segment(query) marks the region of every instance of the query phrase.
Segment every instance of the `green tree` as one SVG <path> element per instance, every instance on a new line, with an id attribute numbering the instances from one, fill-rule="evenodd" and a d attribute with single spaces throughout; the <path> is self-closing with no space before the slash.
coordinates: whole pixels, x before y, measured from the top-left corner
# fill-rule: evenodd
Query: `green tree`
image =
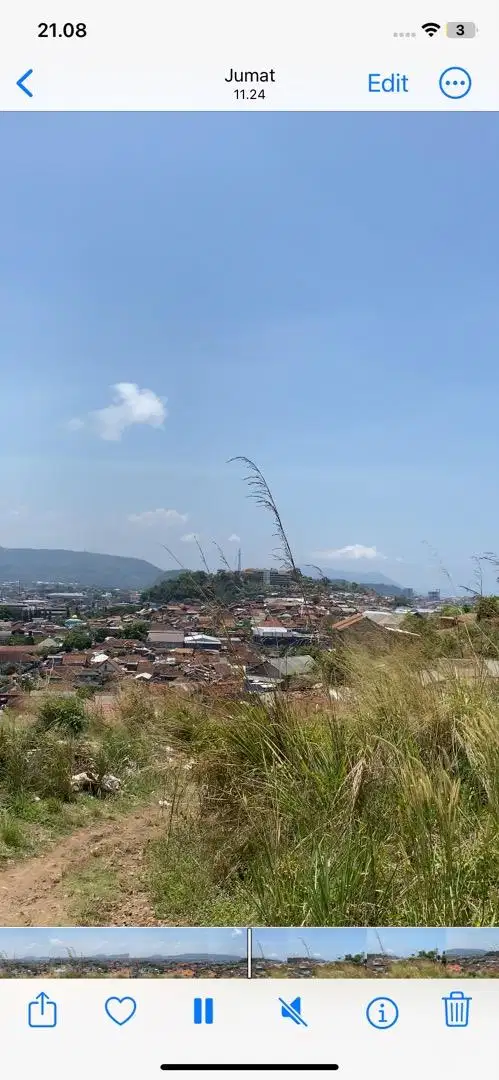
<path id="1" fill-rule="evenodd" d="M 66 635 L 63 642 L 63 650 L 67 652 L 74 651 L 82 651 L 91 647 L 92 639 L 89 633 L 82 630 L 75 629 L 70 631 Z"/>
<path id="2" fill-rule="evenodd" d="M 120 632 L 120 636 L 126 639 L 146 641 L 148 635 L 149 629 L 148 623 L 144 621 L 139 620 L 129 624 Z"/>
<path id="3" fill-rule="evenodd" d="M 250 580 L 243 574 L 222 569 L 213 574 L 202 571 L 184 572 L 174 579 L 164 579 L 141 595 L 144 602 L 164 604 L 171 602 L 193 601 L 198 600 L 216 602 L 226 605 L 236 603 L 242 600 L 263 597 L 277 591 L 282 595 L 303 594 L 311 590 L 318 593 L 318 580 L 301 575 L 298 580 L 290 575 L 289 580 L 280 584 L 278 588 L 266 586 L 260 581 Z"/>

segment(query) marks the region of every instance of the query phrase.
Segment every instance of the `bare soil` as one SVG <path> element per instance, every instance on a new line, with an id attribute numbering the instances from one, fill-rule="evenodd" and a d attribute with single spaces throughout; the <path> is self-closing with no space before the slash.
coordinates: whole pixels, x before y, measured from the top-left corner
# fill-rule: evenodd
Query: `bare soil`
<path id="1" fill-rule="evenodd" d="M 80 921 L 74 916 L 78 906 L 78 875 L 91 880 L 93 866 L 116 878 L 116 894 L 106 898 L 103 914 L 107 925 L 136 926 L 158 925 L 150 905 L 147 890 L 143 884 L 145 849 L 151 841 L 160 837 L 165 826 L 163 812 L 156 804 L 133 812 L 121 818 L 83 828 L 58 843 L 46 853 L 0 872 L 0 925 L 16 927 L 29 926 L 71 926 Z"/>

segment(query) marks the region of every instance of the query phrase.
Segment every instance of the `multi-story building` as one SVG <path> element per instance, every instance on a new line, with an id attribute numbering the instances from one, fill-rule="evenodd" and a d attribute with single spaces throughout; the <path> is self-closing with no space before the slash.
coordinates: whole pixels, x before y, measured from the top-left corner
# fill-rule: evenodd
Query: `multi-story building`
<path id="1" fill-rule="evenodd" d="M 242 574 L 246 580 L 255 584 L 262 585 L 269 587 L 276 588 L 288 585 L 292 577 L 291 572 L 277 569 L 262 569 L 250 568 L 242 571 Z"/>

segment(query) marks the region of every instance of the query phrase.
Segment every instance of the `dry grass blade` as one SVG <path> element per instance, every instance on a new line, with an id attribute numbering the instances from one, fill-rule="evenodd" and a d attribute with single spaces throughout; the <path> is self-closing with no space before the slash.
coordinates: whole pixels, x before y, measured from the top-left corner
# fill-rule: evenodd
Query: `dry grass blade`
<path id="1" fill-rule="evenodd" d="M 233 573 L 233 569 L 230 565 L 220 545 L 214 540 L 212 542 L 215 547 L 216 548 L 222 562 L 226 569 L 231 573 Z"/>
<path id="2" fill-rule="evenodd" d="M 257 503 L 270 513 L 273 518 L 276 530 L 274 535 L 280 542 L 281 547 L 278 553 L 285 568 L 298 577 L 300 572 L 296 567 L 291 547 L 283 525 L 281 517 L 274 498 L 265 477 L 257 465 L 250 459 L 244 456 L 238 456 L 229 459 L 229 463 L 237 462 L 246 466 L 249 470 L 249 475 L 244 478 L 251 490 L 250 495 Z"/>
<path id="3" fill-rule="evenodd" d="M 201 558 L 202 564 L 207 574 L 211 576 L 211 572 L 209 567 L 207 561 L 204 551 L 198 537 L 194 535 L 194 541 Z"/>

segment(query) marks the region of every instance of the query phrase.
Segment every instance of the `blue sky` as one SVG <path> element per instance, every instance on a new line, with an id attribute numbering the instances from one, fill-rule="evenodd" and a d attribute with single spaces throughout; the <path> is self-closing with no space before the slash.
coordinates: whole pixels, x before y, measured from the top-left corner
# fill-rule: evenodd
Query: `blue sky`
<path id="1" fill-rule="evenodd" d="M 471 928 L 449 928 L 446 932 L 446 949 L 463 948 L 474 948 L 495 951 L 499 951 L 499 928 L 490 927 L 484 928 Z"/>
<path id="2" fill-rule="evenodd" d="M 132 956 L 146 956 L 154 954 L 175 955 L 186 953 L 221 953 L 240 958 L 246 957 L 246 930 L 241 928 L 66 928 L 37 928 L 17 929 L 0 927 L 0 954 L 18 958 L 26 956 L 67 956 L 69 948 L 79 955 L 128 953 Z"/>
<path id="3" fill-rule="evenodd" d="M 417 928 L 385 927 L 376 929 L 372 928 L 367 931 L 367 953 L 379 953 L 383 951 L 387 954 L 401 957 L 415 955 L 421 951 L 431 951 L 436 950 L 441 954 L 447 946 L 447 930 L 439 928 Z"/>
<path id="4" fill-rule="evenodd" d="M 11 115 L 1 117 L 2 150 L 0 292 L 2 391 L 0 542 L 5 546 L 71 547 L 144 557 L 165 568 L 172 565 L 160 543 L 167 543 L 188 566 L 199 566 L 196 548 L 185 536 L 199 535 L 211 554 L 214 537 L 235 561 L 240 541 L 245 565 L 270 564 L 272 522 L 247 497 L 241 467 L 225 464 L 232 455 L 248 455 L 262 467 L 276 495 L 298 561 L 338 569 L 380 571 L 403 584 L 447 588 L 440 561 L 457 584 L 471 580 L 470 556 L 495 548 L 499 519 L 496 497 L 498 288 L 499 162 L 494 115 L 161 114 Z"/>
<path id="5" fill-rule="evenodd" d="M 295 956 L 318 958 L 326 960 L 340 959 L 346 955 L 366 954 L 366 931 L 362 928 L 258 928 L 253 930 L 252 941 L 252 952 L 254 957 L 262 957 L 262 951 L 265 958 L 283 960 Z"/>

